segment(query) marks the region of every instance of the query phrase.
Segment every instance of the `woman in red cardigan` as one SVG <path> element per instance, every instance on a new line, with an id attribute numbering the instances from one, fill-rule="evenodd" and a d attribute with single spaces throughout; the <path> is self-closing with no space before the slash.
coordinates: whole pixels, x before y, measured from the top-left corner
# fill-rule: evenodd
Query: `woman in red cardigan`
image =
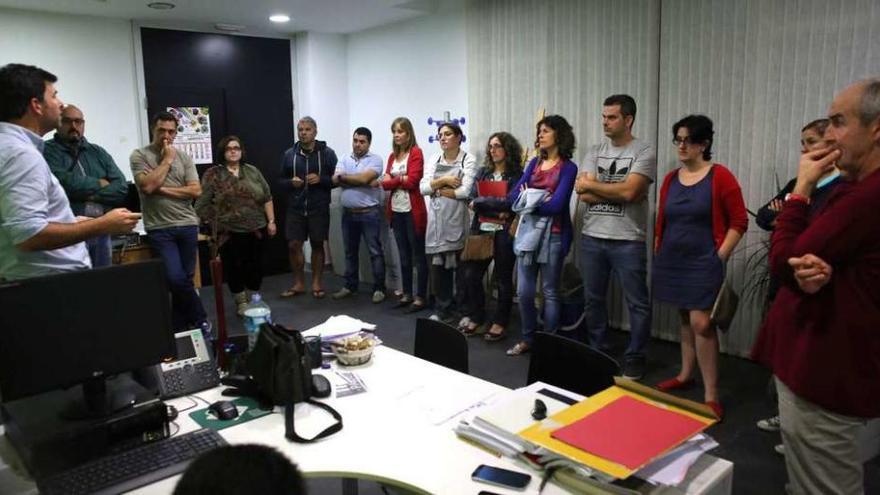
<path id="1" fill-rule="evenodd" d="M 714 133 L 712 121 L 703 115 L 689 115 L 673 125 L 673 140 L 682 166 L 668 173 L 661 186 L 655 230 L 655 256 L 653 270 L 654 299 L 678 307 L 681 318 L 681 340 L 682 362 L 679 375 L 658 384 L 656 388 L 666 391 L 688 387 L 693 384 L 692 375 L 698 363 L 703 380 L 705 401 L 720 418 L 724 415 L 718 396 L 718 339 L 715 327 L 710 322 L 710 311 L 724 278 L 724 265 L 747 229 L 748 219 L 740 187 L 732 173 L 722 165 L 710 161 Z"/>
<path id="2" fill-rule="evenodd" d="M 424 162 L 423 153 L 417 145 L 412 124 L 408 118 L 398 117 L 392 122 L 393 151 L 388 158 L 386 170 L 381 182 L 383 189 L 390 192 L 387 199 L 386 212 L 397 244 L 402 276 L 402 293 L 396 308 L 407 308 L 407 312 L 416 312 L 425 308 L 428 277 L 428 269 L 425 252 L 425 235 L 427 220 L 425 202 L 419 190 L 419 183 L 422 177 Z M 417 285 L 413 292 L 413 264 L 417 271 Z"/>

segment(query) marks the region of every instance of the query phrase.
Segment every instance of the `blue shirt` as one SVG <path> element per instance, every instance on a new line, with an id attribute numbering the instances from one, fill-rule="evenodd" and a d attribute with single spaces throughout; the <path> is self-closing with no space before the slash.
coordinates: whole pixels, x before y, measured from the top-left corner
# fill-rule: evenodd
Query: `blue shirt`
<path id="1" fill-rule="evenodd" d="M 0 122 L 0 277 L 9 280 L 21 279 L 61 272 L 92 268 L 84 241 L 54 250 L 25 251 L 15 247 L 42 231 L 50 223 L 75 223 L 76 219 L 72 211 L 67 197 L 57 178 L 52 174 L 42 154 L 44 142 L 36 133 L 12 123 Z"/>
<path id="2" fill-rule="evenodd" d="M 344 208 L 362 208 L 380 206 L 382 197 L 382 191 L 380 187 L 360 186 L 352 186 L 340 183 L 343 190 L 341 194 L 341 203 Z M 350 155 L 346 156 L 337 164 L 335 175 L 352 175 L 362 173 L 372 169 L 378 174 L 377 178 L 383 174 L 383 160 L 377 155 L 368 152 L 360 158 Z"/>

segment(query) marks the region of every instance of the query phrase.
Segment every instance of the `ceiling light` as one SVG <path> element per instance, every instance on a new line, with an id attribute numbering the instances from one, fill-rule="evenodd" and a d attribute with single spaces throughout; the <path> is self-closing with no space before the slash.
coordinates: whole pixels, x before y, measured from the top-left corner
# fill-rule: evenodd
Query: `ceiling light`
<path id="1" fill-rule="evenodd" d="M 153 9 L 160 10 L 169 10 L 175 8 L 175 4 L 171 2 L 163 1 L 154 1 L 156 2 L 151 2 L 147 4 L 148 7 Z"/>
<path id="2" fill-rule="evenodd" d="M 276 23 L 285 23 L 290 21 L 290 17 L 286 15 L 282 14 L 276 14 L 269 17 L 269 20 Z"/>

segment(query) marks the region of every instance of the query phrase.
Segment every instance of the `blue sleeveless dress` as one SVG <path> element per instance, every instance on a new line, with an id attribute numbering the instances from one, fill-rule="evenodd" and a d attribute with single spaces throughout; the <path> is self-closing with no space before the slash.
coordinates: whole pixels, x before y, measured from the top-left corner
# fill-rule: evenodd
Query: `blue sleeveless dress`
<path id="1" fill-rule="evenodd" d="M 691 186 L 683 186 L 677 176 L 671 181 L 665 204 L 665 226 L 659 251 L 654 260 L 653 271 L 653 292 L 655 300 L 684 309 L 710 310 L 723 280 L 724 265 L 717 254 L 712 231 L 712 169 L 702 180 Z"/>

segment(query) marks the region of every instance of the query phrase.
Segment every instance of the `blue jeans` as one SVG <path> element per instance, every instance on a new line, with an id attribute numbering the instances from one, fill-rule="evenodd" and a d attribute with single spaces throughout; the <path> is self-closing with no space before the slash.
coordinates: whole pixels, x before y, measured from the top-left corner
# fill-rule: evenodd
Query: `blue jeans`
<path id="1" fill-rule="evenodd" d="M 420 237 L 415 228 L 412 212 L 393 212 L 391 222 L 400 260 L 402 289 L 404 295 L 413 295 L 425 301 L 427 293 L 428 277 L 428 268 L 424 245 L 425 241 L 423 233 Z M 413 264 L 417 273 L 417 285 L 413 294 Z"/>
<path id="2" fill-rule="evenodd" d="M 370 255 L 373 280 L 373 291 L 385 291 L 385 263 L 380 236 L 380 229 L 382 218 L 379 207 L 376 207 L 364 212 L 353 212 L 348 209 L 344 209 L 342 219 L 342 229 L 346 260 L 345 285 L 350 291 L 357 292 L 359 283 L 359 252 L 361 235 L 365 239 Z"/>
<path id="3" fill-rule="evenodd" d="M 651 308 L 646 279 L 647 273 L 646 266 L 647 260 L 646 243 L 642 241 L 608 240 L 585 235 L 581 235 L 581 269 L 584 283 L 586 319 L 590 345 L 598 349 L 603 345 L 608 325 L 607 303 L 606 299 L 611 272 L 616 274 L 621 284 L 629 310 L 630 340 L 624 358 L 644 358 L 647 344 L 650 338 Z"/>
<path id="4" fill-rule="evenodd" d="M 199 297 L 194 288 L 193 279 L 195 269 L 198 243 L 197 237 L 199 229 L 195 226 L 181 226 L 148 231 L 148 240 L 151 246 L 164 262 L 172 298 L 172 321 L 173 329 L 177 331 L 195 328 L 208 319 Z"/>
<path id="5" fill-rule="evenodd" d="M 112 252 L 111 237 L 108 235 L 102 235 L 85 240 L 93 269 L 94 268 L 112 265 Z"/>
<path id="6" fill-rule="evenodd" d="M 549 249 L 549 262 L 545 264 L 541 263 L 534 263 L 527 265 L 518 260 L 518 277 L 517 290 L 519 297 L 519 303 L 523 340 L 531 345 L 537 325 L 537 310 L 535 304 L 536 287 L 539 270 L 542 278 L 542 291 L 544 299 L 544 331 L 550 333 L 556 333 L 559 327 L 561 304 L 559 294 L 559 284 L 564 261 L 561 238 L 559 234 L 551 234 Z"/>

